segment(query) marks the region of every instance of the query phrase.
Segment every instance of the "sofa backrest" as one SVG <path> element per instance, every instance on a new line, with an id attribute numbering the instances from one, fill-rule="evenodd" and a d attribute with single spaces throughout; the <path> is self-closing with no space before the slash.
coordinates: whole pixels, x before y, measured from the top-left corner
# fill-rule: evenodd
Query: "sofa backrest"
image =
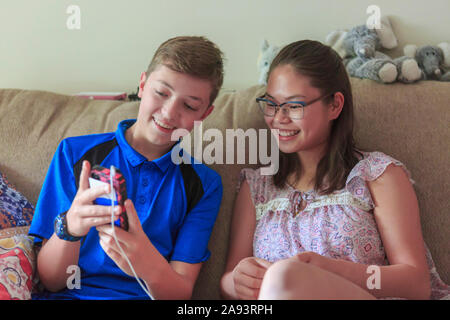
<path id="1" fill-rule="evenodd" d="M 50 162 L 60 141 L 66 137 L 113 131 L 121 119 L 136 118 L 138 108 L 138 104 L 134 102 L 125 103 L 116 101 L 98 100 L 92 100 L 49 92 L 12 89 L 1 89 L 0 94 L 0 135 L 2 150 L 0 154 L 0 171 L 6 174 L 12 184 L 34 204 L 37 202 L 38 196 Z"/>
<path id="2" fill-rule="evenodd" d="M 388 85 L 379 84 L 371 81 L 352 78 L 352 84 L 354 97 L 356 122 L 355 135 L 358 143 L 361 147 L 371 150 L 378 150 L 390 155 L 404 163 L 411 173 L 419 203 L 422 228 L 424 239 L 430 250 L 439 273 L 446 284 L 450 282 L 450 243 L 449 239 L 450 221 L 450 171 L 448 167 L 450 160 L 450 82 L 422 81 L 412 84 L 395 83 Z"/>

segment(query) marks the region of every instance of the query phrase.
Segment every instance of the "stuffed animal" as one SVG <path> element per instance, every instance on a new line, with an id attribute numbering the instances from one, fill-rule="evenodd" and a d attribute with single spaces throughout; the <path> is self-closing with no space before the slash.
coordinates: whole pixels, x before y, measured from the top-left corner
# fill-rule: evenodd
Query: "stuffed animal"
<path id="1" fill-rule="evenodd" d="M 267 75 L 272 61 L 278 53 L 280 49 L 280 47 L 271 45 L 269 45 L 268 41 L 264 39 L 261 44 L 261 50 L 258 57 L 257 62 L 257 67 L 259 71 L 259 78 L 258 83 L 261 84 L 267 84 Z"/>
<path id="2" fill-rule="evenodd" d="M 404 56 L 393 59 L 386 54 L 379 51 L 384 48 L 389 49 L 395 48 L 398 43 L 387 16 L 381 19 L 381 29 L 370 29 L 365 25 L 357 26 L 348 31 L 343 30 L 330 33 L 327 37 L 325 42 L 333 48 L 344 59 L 344 63 L 350 76 L 370 79 L 382 83 L 391 83 L 397 81 L 408 83 L 414 82 L 421 79 L 421 71 L 417 62 L 413 58 Z"/>
<path id="3" fill-rule="evenodd" d="M 404 55 L 415 58 L 422 72 L 422 79 L 427 80 L 450 81 L 450 43 L 444 43 L 437 44 L 437 46 L 427 45 L 419 47 L 412 45 L 406 45 L 404 48 Z"/>

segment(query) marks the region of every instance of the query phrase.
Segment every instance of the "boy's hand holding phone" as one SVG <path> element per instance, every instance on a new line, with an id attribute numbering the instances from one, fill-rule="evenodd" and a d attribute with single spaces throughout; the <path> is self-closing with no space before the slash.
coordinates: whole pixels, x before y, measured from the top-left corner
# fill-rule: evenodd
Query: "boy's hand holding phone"
<path id="1" fill-rule="evenodd" d="M 129 198 L 124 204 L 127 211 L 129 222 L 129 230 L 127 231 L 116 227 L 114 232 L 124 252 L 133 266 L 137 275 L 143 278 L 145 274 L 149 269 L 149 264 L 154 264 L 157 259 L 160 255 L 147 236 L 142 228 L 140 221 L 133 203 Z M 115 241 L 111 224 L 104 224 L 96 228 L 99 233 L 100 245 L 108 256 L 128 275 L 134 276 L 127 262 L 123 256 Z"/>
<path id="2" fill-rule="evenodd" d="M 69 234 L 76 237 L 80 237 L 84 236 L 89 232 L 90 228 L 110 223 L 111 217 L 110 206 L 96 205 L 93 202 L 102 195 L 110 193 L 110 186 L 106 185 L 101 187 L 96 187 L 90 188 L 89 179 L 91 168 L 90 163 L 84 160 L 80 177 L 79 188 L 70 208 L 67 214 L 67 230 Z M 114 211 L 115 220 L 119 219 L 121 211 L 118 205 Z"/>

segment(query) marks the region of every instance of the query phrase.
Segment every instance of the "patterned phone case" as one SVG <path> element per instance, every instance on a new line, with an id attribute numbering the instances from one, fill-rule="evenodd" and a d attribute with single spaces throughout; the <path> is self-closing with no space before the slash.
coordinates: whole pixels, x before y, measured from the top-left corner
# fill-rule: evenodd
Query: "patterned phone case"
<path id="1" fill-rule="evenodd" d="M 115 204 L 120 207 L 121 211 L 119 219 L 115 223 L 116 225 L 125 230 L 128 231 L 128 220 L 126 211 L 124 203 L 127 198 L 126 184 L 123 176 L 119 169 L 115 168 L 116 173 L 113 179 L 113 186 L 115 190 L 117 202 Z M 110 169 L 103 167 L 99 165 L 95 165 L 91 170 L 91 178 L 110 184 Z M 112 200 L 106 201 L 103 199 L 96 199 L 95 203 L 103 205 L 110 205 Z"/>

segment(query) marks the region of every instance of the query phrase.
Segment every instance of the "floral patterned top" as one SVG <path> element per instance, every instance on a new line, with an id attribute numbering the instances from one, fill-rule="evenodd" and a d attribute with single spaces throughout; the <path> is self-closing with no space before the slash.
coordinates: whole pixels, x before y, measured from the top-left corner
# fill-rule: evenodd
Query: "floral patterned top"
<path id="1" fill-rule="evenodd" d="M 312 251 L 327 257 L 346 260 L 369 265 L 384 265 L 388 264 L 385 252 L 373 214 L 374 205 L 366 181 L 376 180 L 387 168 L 391 164 L 403 167 L 411 182 L 414 183 L 409 172 L 401 162 L 380 152 L 362 153 L 363 157 L 351 171 L 347 179 L 345 188 L 328 195 L 319 195 L 313 190 L 301 192 L 288 185 L 283 190 L 274 186 L 270 175 L 262 175 L 259 169 L 242 169 L 239 184 L 245 179 L 249 185 L 252 199 L 256 210 L 256 226 L 253 243 L 253 250 L 254 256 L 272 262 L 290 257 L 296 254 L 306 251 Z M 436 271 L 428 247 L 426 249 L 432 284 L 431 299 L 450 299 L 450 287 L 443 282 Z M 302 211 L 300 205 L 303 199 L 306 205 Z"/>

